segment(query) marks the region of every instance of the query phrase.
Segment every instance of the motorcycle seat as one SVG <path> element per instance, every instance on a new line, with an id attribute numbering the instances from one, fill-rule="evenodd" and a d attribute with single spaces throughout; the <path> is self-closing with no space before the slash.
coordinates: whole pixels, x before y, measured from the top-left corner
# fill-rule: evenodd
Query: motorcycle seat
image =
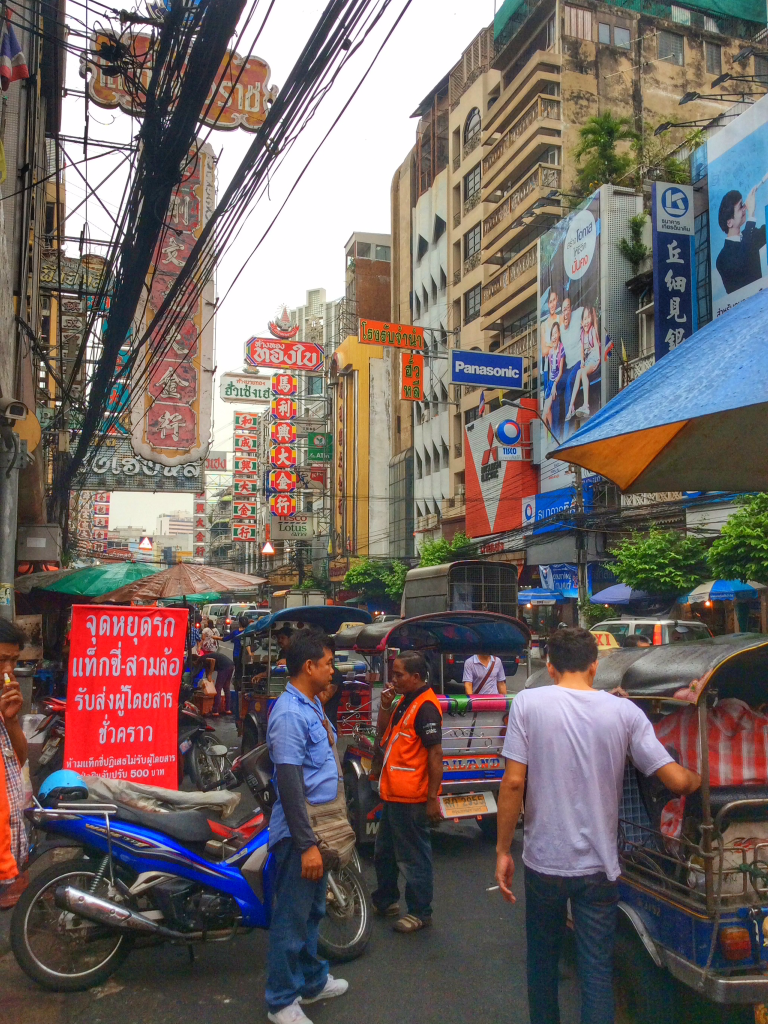
<path id="1" fill-rule="evenodd" d="M 183 843 L 205 843 L 218 837 L 211 827 L 205 814 L 195 810 L 185 810 L 170 812 L 160 812 L 142 811 L 128 805 L 117 803 L 118 810 L 116 820 L 141 826 L 161 833 Z"/>

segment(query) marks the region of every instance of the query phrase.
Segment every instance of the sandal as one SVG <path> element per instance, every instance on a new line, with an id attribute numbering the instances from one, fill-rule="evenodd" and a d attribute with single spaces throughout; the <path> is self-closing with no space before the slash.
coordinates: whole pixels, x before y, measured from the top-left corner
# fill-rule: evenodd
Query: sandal
<path id="1" fill-rule="evenodd" d="M 399 916 L 400 910 L 398 903 L 394 903 L 386 907 L 378 907 L 374 905 L 374 915 L 381 917 L 395 917 Z"/>
<path id="2" fill-rule="evenodd" d="M 394 930 L 401 933 L 411 933 L 416 932 L 432 925 L 431 917 L 427 917 L 422 919 L 412 914 L 408 914 L 398 920 L 394 926 Z"/>

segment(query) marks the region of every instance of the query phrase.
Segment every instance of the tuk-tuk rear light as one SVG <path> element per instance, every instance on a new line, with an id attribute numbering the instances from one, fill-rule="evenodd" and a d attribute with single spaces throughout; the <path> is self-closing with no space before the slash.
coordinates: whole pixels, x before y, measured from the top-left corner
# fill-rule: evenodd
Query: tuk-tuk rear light
<path id="1" fill-rule="evenodd" d="M 752 945 L 748 928 L 741 926 L 727 926 L 721 928 L 719 932 L 719 940 L 722 954 L 727 961 L 739 961 L 751 958 L 752 954 Z"/>
<path id="2" fill-rule="evenodd" d="M 654 625 L 653 638 L 653 646 L 663 645 L 662 626 L 659 622 Z"/>

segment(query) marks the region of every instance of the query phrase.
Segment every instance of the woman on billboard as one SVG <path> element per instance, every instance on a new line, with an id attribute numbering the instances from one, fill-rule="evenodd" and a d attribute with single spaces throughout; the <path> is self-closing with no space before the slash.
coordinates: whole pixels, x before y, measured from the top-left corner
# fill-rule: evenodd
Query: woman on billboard
<path id="1" fill-rule="evenodd" d="M 546 372 L 544 405 L 542 418 L 545 424 L 556 439 L 560 439 L 560 408 L 558 400 L 558 387 L 562 378 L 565 365 L 565 353 L 561 338 L 560 324 L 556 321 L 551 327 L 549 339 L 545 343 L 543 350 L 544 361 Z"/>
<path id="2" fill-rule="evenodd" d="M 596 383 L 599 378 L 601 363 L 600 341 L 598 330 L 598 319 L 597 310 L 593 307 L 585 306 L 582 313 L 580 337 L 581 359 L 575 378 L 566 420 L 570 419 L 574 416 L 580 419 L 586 419 L 590 416 L 589 399 L 589 392 L 590 384 Z M 583 397 L 583 403 L 579 408 L 575 408 L 576 396 L 581 386 Z"/>

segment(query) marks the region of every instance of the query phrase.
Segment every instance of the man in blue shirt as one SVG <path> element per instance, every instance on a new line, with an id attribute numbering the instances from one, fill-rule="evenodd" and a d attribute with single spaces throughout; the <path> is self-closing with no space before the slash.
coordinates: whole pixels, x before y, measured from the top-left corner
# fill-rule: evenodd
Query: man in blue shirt
<path id="1" fill-rule="evenodd" d="M 270 931 L 266 992 L 269 1020 L 276 1024 L 311 1024 L 300 1005 L 345 994 L 349 984 L 328 974 L 328 965 L 317 953 L 319 923 L 325 913 L 327 883 L 322 859 L 305 805 L 329 803 L 336 798 L 339 784 L 333 733 L 318 695 L 327 688 L 333 677 L 333 643 L 326 635 L 308 629 L 295 632 L 285 652 L 290 681 L 271 712 L 267 733 L 269 751 L 274 767 L 278 797 L 271 814 L 269 847 L 276 860 L 275 900 Z"/>

